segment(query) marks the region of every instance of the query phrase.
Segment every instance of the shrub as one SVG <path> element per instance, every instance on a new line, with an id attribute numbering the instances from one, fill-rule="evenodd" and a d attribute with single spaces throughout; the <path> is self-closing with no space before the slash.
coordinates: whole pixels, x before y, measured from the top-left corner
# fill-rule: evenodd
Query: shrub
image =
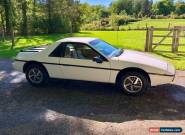
<path id="1" fill-rule="evenodd" d="M 166 19 L 171 18 L 169 16 L 159 15 L 153 15 L 152 14 L 151 19 Z"/>
<path id="2" fill-rule="evenodd" d="M 80 28 L 83 30 L 118 30 L 118 27 L 121 26 L 125 25 L 129 23 L 139 21 L 139 19 L 136 19 L 133 17 L 125 15 L 113 15 L 108 18 L 105 18 L 99 21 L 94 21 L 90 23 L 86 24 L 85 24 Z"/>

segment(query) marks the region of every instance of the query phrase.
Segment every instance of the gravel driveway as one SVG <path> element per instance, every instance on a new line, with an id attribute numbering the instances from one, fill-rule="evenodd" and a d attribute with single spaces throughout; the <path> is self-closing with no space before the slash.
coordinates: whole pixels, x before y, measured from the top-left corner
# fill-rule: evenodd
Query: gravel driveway
<path id="1" fill-rule="evenodd" d="M 104 135 L 113 134 L 123 135 L 132 134 L 149 134 L 148 127 L 180 127 L 184 128 L 184 134 L 185 132 L 185 72 L 181 71 L 178 71 L 174 83 L 155 87 L 150 89 L 144 96 L 134 97 L 125 96 L 112 85 L 108 84 L 103 84 L 75 81 L 53 80 L 46 86 L 42 88 L 35 88 L 29 85 L 25 79 L 25 74 L 12 70 L 12 60 L 0 60 L 0 134 L 12 134 L 16 135 L 25 134 L 50 134 L 63 134 L 77 135 L 86 134 L 84 135 L 93 134 L 106 134 Z"/>

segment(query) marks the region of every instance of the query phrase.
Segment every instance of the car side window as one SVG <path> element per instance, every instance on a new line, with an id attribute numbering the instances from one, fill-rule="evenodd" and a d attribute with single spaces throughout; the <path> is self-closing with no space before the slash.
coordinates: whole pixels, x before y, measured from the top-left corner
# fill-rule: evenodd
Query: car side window
<path id="1" fill-rule="evenodd" d="M 62 45 L 60 45 L 54 49 L 54 51 L 48 56 L 53 57 L 63 57 L 64 56 L 65 46 L 61 44 Z"/>
<path id="2" fill-rule="evenodd" d="M 90 47 L 84 44 L 76 43 L 67 43 L 66 46 L 65 53 L 64 57 L 67 58 L 82 59 L 91 60 L 95 57 L 99 56 L 99 54 L 94 50 Z"/>

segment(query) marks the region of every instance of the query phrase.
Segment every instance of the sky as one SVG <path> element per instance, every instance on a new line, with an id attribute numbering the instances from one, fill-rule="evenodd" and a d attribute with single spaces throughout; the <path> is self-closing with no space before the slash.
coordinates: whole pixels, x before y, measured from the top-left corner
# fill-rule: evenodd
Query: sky
<path id="1" fill-rule="evenodd" d="M 82 3 L 86 2 L 92 5 L 98 5 L 99 4 L 107 6 L 113 1 L 115 0 L 80 0 L 81 4 Z M 152 0 L 155 2 L 156 1 L 160 1 L 158 0 Z"/>
<path id="2" fill-rule="evenodd" d="M 99 4 L 107 6 L 113 1 L 115 0 L 81 0 L 79 1 L 83 3 L 86 2 L 92 5 L 98 5 Z"/>

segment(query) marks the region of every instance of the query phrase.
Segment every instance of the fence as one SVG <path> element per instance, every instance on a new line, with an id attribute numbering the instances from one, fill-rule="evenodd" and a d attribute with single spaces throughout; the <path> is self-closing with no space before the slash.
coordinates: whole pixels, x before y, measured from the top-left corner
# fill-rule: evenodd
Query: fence
<path id="1" fill-rule="evenodd" d="M 146 40 L 145 51 L 147 52 L 151 52 L 155 50 L 158 46 L 171 46 L 171 51 L 174 52 L 178 52 L 179 45 L 180 46 L 185 46 L 185 43 L 180 43 L 180 39 L 185 38 L 185 25 L 184 27 L 182 26 L 176 26 L 173 28 L 157 28 L 151 27 L 147 29 L 146 36 Z M 165 43 L 165 40 L 168 38 L 172 38 L 172 42 L 170 43 Z M 164 33 L 162 34 L 156 34 L 153 32 L 165 32 L 165 35 Z M 154 38 L 158 38 L 157 42 L 154 42 Z"/>

